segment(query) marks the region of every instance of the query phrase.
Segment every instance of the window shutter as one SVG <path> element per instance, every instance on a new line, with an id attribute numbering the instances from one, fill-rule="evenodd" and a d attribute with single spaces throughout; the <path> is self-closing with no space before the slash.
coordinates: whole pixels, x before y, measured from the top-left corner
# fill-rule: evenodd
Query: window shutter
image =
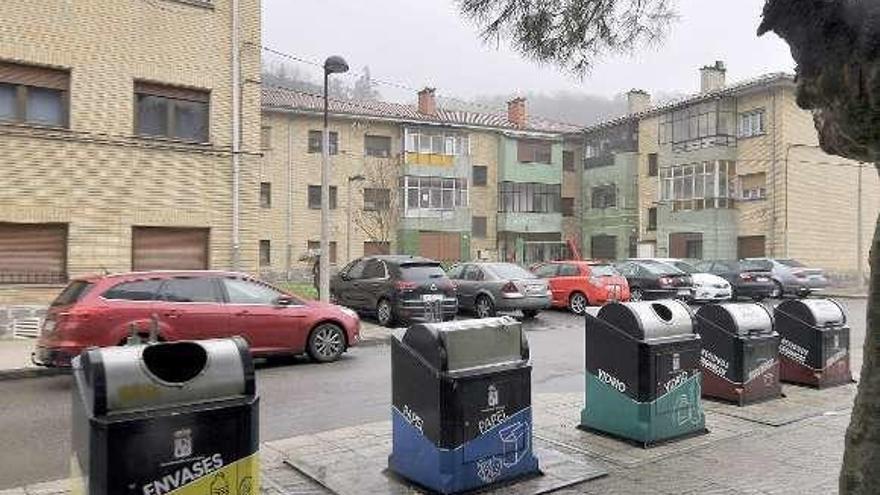
<path id="1" fill-rule="evenodd" d="M 41 87 L 66 91 L 69 87 L 70 75 L 69 71 L 57 69 L 0 62 L 0 83 L 5 83 Z"/>

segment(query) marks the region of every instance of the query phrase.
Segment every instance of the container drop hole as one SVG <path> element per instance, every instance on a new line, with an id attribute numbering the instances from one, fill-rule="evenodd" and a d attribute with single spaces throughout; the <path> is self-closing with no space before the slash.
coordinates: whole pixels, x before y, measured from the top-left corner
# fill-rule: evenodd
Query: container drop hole
<path id="1" fill-rule="evenodd" d="M 149 346 L 143 351 L 143 362 L 147 369 L 156 377 L 163 381 L 170 383 L 184 383 L 196 377 L 204 368 L 207 362 L 207 353 L 201 345 L 191 342 L 181 342 L 177 343 L 166 343 Z"/>
<path id="2" fill-rule="evenodd" d="M 662 321 L 668 322 L 672 320 L 672 313 L 671 309 L 667 306 L 663 304 L 659 303 L 652 303 L 651 306 L 653 310 Z"/>

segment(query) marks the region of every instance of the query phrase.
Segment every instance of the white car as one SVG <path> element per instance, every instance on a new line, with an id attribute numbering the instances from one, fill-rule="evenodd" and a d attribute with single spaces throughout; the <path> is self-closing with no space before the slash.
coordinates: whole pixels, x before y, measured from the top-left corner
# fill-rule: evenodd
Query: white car
<path id="1" fill-rule="evenodd" d="M 694 285 L 694 292 L 693 301 L 698 302 L 729 301 L 732 297 L 732 289 L 730 283 L 722 277 L 709 273 L 701 272 L 688 262 L 679 259 L 669 258 L 654 258 L 653 260 L 665 263 L 673 266 L 691 275 Z"/>

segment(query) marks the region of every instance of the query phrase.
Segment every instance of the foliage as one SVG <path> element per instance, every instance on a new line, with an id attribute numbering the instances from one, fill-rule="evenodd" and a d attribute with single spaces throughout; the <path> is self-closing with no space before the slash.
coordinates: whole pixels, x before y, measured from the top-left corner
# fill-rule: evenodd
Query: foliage
<path id="1" fill-rule="evenodd" d="M 310 74 L 302 71 L 285 63 L 264 64 L 262 79 L 264 85 L 286 88 L 313 94 L 323 94 L 323 81 L 314 81 Z M 342 77 L 330 77 L 328 85 L 328 91 L 331 97 L 339 99 L 370 100 L 380 100 L 381 96 L 375 82 L 371 77 L 369 66 L 364 66 L 358 78 L 349 86 Z"/>
<path id="2" fill-rule="evenodd" d="M 529 59 L 558 66 L 577 75 L 585 75 L 598 57 L 606 54 L 630 52 L 661 40 L 676 17 L 672 0 L 459 0 L 460 10 L 463 16 L 473 21 L 481 28 L 483 41 L 490 42 L 502 37 L 508 39 L 514 49 Z"/>

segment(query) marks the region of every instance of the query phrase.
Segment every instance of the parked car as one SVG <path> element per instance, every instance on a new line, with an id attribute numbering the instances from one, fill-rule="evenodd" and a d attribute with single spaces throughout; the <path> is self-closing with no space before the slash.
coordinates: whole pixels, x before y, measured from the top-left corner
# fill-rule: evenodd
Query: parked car
<path id="1" fill-rule="evenodd" d="M 547 282 L 538 278 L 532 273 L 513 263 L 462 263 L 451 268 L 447 274 L 457 287 L 459 310 L 471 311 L 479 318 L 492 317 L 498 312 L 521 310 L 525 318 L 534 318 L 541 310 L 549 308 L 551 303 L 551 293 Z"/>
<path id="2" fill-rule="evenodd" d="M 308 353 L 316 361 L 327 362 L 335 360 L 344 352 L 359 341 L 360 319 L 353 311 L 335 305 L 303 300 L 270 285 L 240 273 L 212 271 L 167 271 L 163 272 L 143 272 L 78 278 L 70 282 L 49 307 L 32 360 L 42 366 L 65 367 L 85 348 L 93 346 L 112 346 L 124 344 L 133 328 L 141 335 L 147 335 L 154 319 L 158 325 L 158 338 L 165 341 L 192 340 L 241 336 L 247 341 L 254 356 L 266 356 Z"/>
<path id="3" fill-rule="evenodd" d="M 552 296 L 552 307 L 567 308 L 575 314 L 584 314 L 588 306 L 604 304 L 611 301 L 626 301 L 630 299 L 630 290 L 626 280 L 611 264 L 591 261 L 556 261 L 534 265 L 531 271 L 537 276 L 548 280 Z"/>
<path id="4" fill-rule="evenodd" d="M 694 290 L 693 301 L 698 302 L 725 301 L 732 299 L 732 288 L 730 283 L 722 277 L 709 273 L 703 272 L 697 269 L 694 264 L 681 259 L 671 258 L 652 258 L 648 259 L 636 259 L 633 261 L 656 261 L 668 264 L 686 273 L 690 274 L 693 281 Z"/>
<path id="5" fill-rule="evenodd" d="M 405 323 L 429 320 L 434 316 L 433 311 L 438 311 L 443 320 L 454 319 L 458 309 L 456 289 L 441 267 L 439 262 L 425 258 L 406 255 L 380 255 L 360 258 L 350 263 L 331 279 L 330 288 L 332 301 L 357 311 L 374 315 L 381 325 L 389 327 L 399 322 Z"/>
<path id="6" fill-rule="evenodd" d="M 669 264 L 653 260 L 628 260 L 614 264 L 616 268 L 627 279 L 630 289 L 630 299 L 634 301 L 653 299 L 673 299 L 692 300 L 694 295 L 693 280 L 689 274 Z"/>
<path id="7" fill-rule="evenodd" d="M 748 258 L 744 261 L 759 264 L 770 272 L 775 286 L 772 297 L 780 298 L 788 294 L 805 297 L 815 291 L 824 289 L 829 285 L 822 269 L 808 267 L 796 260 L 792 259 Z"/>
<path id="8" fill-rule="evenodd" d="M 775 289 L 771 273 L 766 268 L 766 264 L 758 262 L 748 261 L 718 260 L 707 260 L 697 264 L 696 268 L 701 271 L 711 273 L 719 276 L 730 282 L 733 290 L 732 299 L 749 298 L 758 301 L 771 297 Z"/>

